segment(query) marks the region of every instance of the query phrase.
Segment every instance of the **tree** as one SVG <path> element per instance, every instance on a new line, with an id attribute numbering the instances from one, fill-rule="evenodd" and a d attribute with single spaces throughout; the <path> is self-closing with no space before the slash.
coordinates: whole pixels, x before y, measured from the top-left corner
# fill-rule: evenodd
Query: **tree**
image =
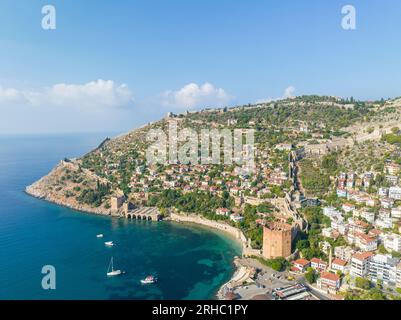
<path id="1" fill-rule="evenodd" d="M 301 251 L 301 250 L 306 249 L 310 247 L 310 244 L 308 240 L 299 240 L 296 245 L 296 248 Z"/>
<path id="2" fill-rule="evenodd" d="M 371 288 L 371 284 L 369 280 L 359 277 L 358 276 L 355 280 L 355 286 L 361 289 L 368 290 Z"/>
<path id="3" fill-rule="evenodd" d="M 388 252 L 383 244 L 381 244 L 378 248 L 378 252 L 381 254 L 388 254 Z"/>
<path id="4" fill-rule="evenodd" d="M 374 301 L 381 300 L 386 300 L 386 296 L 378 289 L 374 288 L 372 288 L 369 292 L 366 298 L 369 300 L 376 300 Z"/>
<path id="5" fill-rule="evenodd" d="M 317 279 L 317 275 L 314 269 L 310 267 L 305 274 L 305 279 L 311 284 L 315 283 Z"/>
<path id="6" fill-rule="evenodd" d="M 322 161 L 322 167 L 327 170 L 328 173 L 332 175 L 335 174 L 336 170 L 338 169 L 337 158 L 337 154 L 329 154 L 325 156 L 324 157 Z"/>
<path id="7" fill-rule="evenodd" d="M 278 258 L 266 260 L 262 258 L 257 258 L 258 261 L 274 270 L 279 272 L 283 271 L 287 268 L 289 264 L 287 260 L 281 257 Z"/>

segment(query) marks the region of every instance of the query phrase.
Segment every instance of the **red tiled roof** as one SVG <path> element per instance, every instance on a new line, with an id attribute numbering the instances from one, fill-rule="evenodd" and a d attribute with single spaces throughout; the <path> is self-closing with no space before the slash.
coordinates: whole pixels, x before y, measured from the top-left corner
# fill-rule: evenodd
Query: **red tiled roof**
<path id="1" fill-rule="evenodd" d="M 347 261 L 340 259 L 336 258 L 338 259 L 334 259 L 332 263 L 334 266 L 334 264 L 336 265 L 345 266 L 347 265 Z"/>
<path id="2" fill-rule="evenodd" d="M 324 272 L 320 274 L 322 279 L 326 279 L 331 281 L 335 281 L 335 282 L 341 279 L 340 278 L 337 274 L 330 273 L 328 272 Z"/>
<path id="3" fill-rule="evenodd" d="M 344 207 L 352 208 L 355 207 L 353 204 L 349 203 L 344 203 L 343 206 Z"/>
<path id="4" fill-rule="evenodd" d="M 356 233 L 358 234 L 354 234 L 359 238 L 361 239 L 365 242 L 368 243 L 378 240 L 374 237 L 372 237 L 368 235 L 361 233 Z"/>
<path id="5" fill-rule="evenodd" d="M 309 264 L 310 262 L 309 260 L 305 259 L 301 258 L 303 259 L 299 259 L 295 261 L 294 260 L 294 264 L 299 264 L 297 265 L 305 266 Z"/>
<path id="6" fill-rule="evenodd" d="M 382 231 L 377 229 L 373 229 L 369 231 L 369 234 L 376 235 L 378 235 L 382 233 Z"/>
<path id="7" fill-rule="evenodd" d="M 320 259 L 316 258 L 312 258 L 311 261 L 311 262 L 319 264 L 326 264 L 326 265 L 328 264 L 324 261 Z"/>
<path id="8" fill-rule="evenodd" d="M 361 261 L 365 260 L 374 255 L 372 252 L 363 252 L 359 253 L 360 252 L 356 253 L 353 257 L 353 258 Z"/>

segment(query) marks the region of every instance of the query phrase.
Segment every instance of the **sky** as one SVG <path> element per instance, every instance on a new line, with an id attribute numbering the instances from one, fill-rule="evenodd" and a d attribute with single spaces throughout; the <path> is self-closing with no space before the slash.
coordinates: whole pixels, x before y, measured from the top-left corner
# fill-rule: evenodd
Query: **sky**
<path id="1" fill-rule="evenodd" d="M 232 106 L 307 94 L 330 95 L 368 100 L 401 96 L 401 0 L 302 0 L 201 0 L 108 0 L 43 0 L 0 0 L 0 134 L 6 134 L 126 131 L 151 121 L 157 120 L 169 111 L 180 112 L 208 107 Z M 53 5 L 56 10 L 56 29 L 46 31 L 42 27 L 42 8 L 46 5 Z M 344 30 L 342 7 L 352 4 L 356 13 L 356 30 Z"/>

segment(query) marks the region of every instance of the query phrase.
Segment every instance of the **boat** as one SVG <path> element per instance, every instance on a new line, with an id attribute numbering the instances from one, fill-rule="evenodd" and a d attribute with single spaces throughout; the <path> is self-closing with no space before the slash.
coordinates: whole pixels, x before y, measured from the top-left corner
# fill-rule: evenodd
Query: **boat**
<path id="1" fill-rule="evenodd" d="M 95 237 L 99 238 L 103 238 L 103 234 L 99 234 Z"/>
<path id="2" fill-rule="evenodd" d="M 107 241 L 109 242 L 105 242 L 105 246 L 111 247 L 115 245 L 114 244 L 113 241 Z"/>
<path id="3" fill-rule="evenodd" d="M 150 275 L 148 276 L 144 279 L 141 280 L 141 283 L 144 284 L 152 284 L 157 282 L 157 280 L 154 276 Z"/>
<path id="4" fill-rule="evenodd" d="M 122 274 L 124 273 L 120 270 L 114 270 L 114 267 L 113 258 L 112 256 L 107 272 L 107 276 L 109 277 L 118 276 Z"/>

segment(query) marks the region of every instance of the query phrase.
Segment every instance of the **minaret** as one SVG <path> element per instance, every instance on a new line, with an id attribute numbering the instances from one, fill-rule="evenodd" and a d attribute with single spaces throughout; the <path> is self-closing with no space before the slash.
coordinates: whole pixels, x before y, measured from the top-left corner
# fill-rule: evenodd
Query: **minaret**
<path id="1" fill-rule="evenodd" d="M 329 270 L 331 270 L 332 266 L 332 248 L 330 245 L 329 250 Z"/>

